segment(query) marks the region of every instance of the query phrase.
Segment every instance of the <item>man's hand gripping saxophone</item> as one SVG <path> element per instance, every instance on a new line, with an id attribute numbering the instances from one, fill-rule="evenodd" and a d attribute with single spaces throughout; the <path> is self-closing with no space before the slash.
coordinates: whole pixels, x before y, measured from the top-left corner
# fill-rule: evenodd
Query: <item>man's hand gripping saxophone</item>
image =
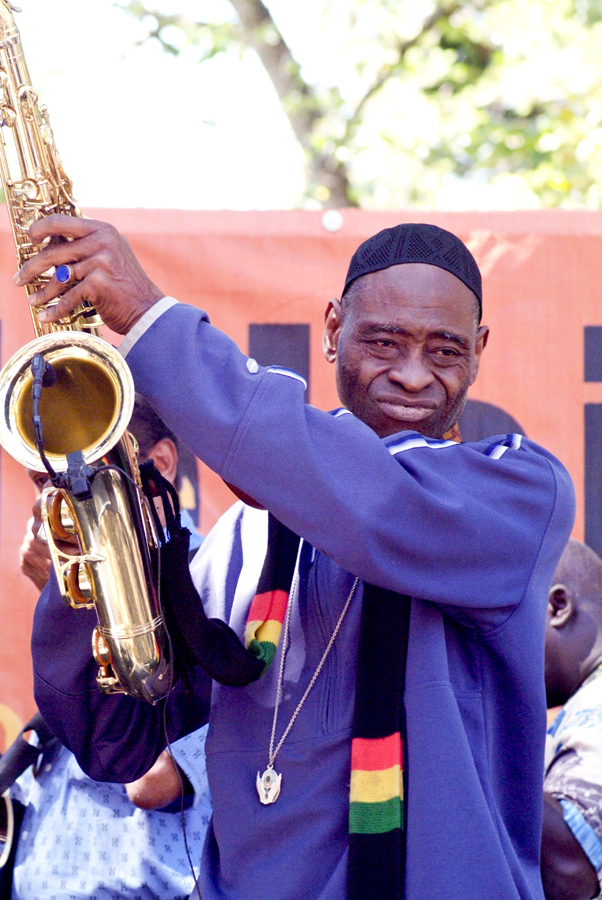
<path id="1" fill-rule="evenodd" d="M 26 262 L 16 275 L 13 281 L 21 287 L 53 267 L 68 266 L 68 277 L 66 282 L 59 281 L 56 275 L 40 290 L 28 298 L 33 307 L 47 307 L 39 312 L 39 320 L 44 323 L 54 323 L 65 317 L 84 299 L 94 306 L 107 326 L 116 333 L 126 334 L 136 323 L 164 294 L 149 278 L 139 264 L 127 240 L 112 225 L 102 222 L 57 214 L 37 220 L 29 229 L 30 240 L 36 245 L 47 244 L 39 253 Z"/>

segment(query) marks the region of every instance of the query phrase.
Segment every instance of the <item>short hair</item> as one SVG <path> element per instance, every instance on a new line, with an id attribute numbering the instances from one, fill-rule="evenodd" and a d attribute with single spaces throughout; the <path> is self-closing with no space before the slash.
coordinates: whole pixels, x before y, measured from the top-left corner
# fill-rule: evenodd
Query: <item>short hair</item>
<path id="1" fill-rule="evenodd" d="M 149 455 L 152 449 L 160 440 L 169 439 L 179 448 L 178 439 L 158 415 L 148 401 L 141 394 L 136 393 L 134 408 L 128 427 L 138 442 L 139 448 L 139 457 L 141 461 L 145 460 Z"/>
<path id="2" fill-rule="evenodd" d="M 575 539 L 570 539 L 564 550 L 554 575 L 554 583 L 565 583 L 579 604 L 584 601 L 597 605 L 602 613 L 602 560 L 589 546 Z"/>

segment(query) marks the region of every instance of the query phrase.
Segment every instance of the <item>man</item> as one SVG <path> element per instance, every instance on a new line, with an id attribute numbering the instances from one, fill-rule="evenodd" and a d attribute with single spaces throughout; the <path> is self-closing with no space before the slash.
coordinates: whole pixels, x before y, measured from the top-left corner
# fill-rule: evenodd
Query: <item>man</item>
<path id="1" fill-rule="evenodd" d="M 602 560 L 588 546 L 571 539 L 563 553 L 550 588 L 545 639 L 545 675 L 547 699 L 550 708 L 562 705 L 562 709 L 549 729 L 546 742 L 544 796 L 544 819 L 542 845 L 542 873 L 545 893 L 548 900 L 586 900 L 599 894 L 602 877 L 602 677 Z"/>
<path id="2" fill-rule="evenodd" d="M 196 866 L 211 812 L 204 760 L 205 728 L 176 742 L 172 748 L 173 757 L 165 749 L 149 772 L 138 781 L 127 785 L 94 782 L 83 772 L 67 748 L 59 744 L 46 753 L 35 775 L 29 768 L 12 788 L 11 795 L 26 805 L 18 843 L 13 876 L 12 900 L 39 900 L 44 897 L 66 900 L 75 897 L 128 898 L 134 894 L 142 900 L 187 897 L 194 885 L 180 817 L 181 793 L 185 789 L 185 825 L 190 853 Z M 178 462 L 177 440 L 144 399 L 137 396 L 129 428 L 138 441 L 141 460 L 152 458 L 160 472 L 172 483 L 176 481 Z M 30 527 L 21 548 L 21 569 L 41 590 L 48 580 L 50 567 L 46 543 Z M 39 496 L 47 479 L 46 474 L 28 471 Z M 193 534 L 197 548 L 202 542 L 201 535 Z"/>
<path id="3" fill-rule="evenodd" d="M 203 853 L 199 888 L 203 900 L 325 900 L 402 898 L 409 900 L 542 900 L 539 860 L 543 758 L 543 637 L 546 590 L 573 523 L 574 497 L 569 475 L 550 454 L 515 434 L 466 445 L 455 442 L 453 430 L 479 366 L 489 330 L 480 324 L 481 282 L 475 260 L 458 238 L 434 226 L 406 225 L 386 230 L 363 244 L 352 259 L 342 299 L 327 306 L 324 335 L 325 357 L 335 365 L 338 392 L 347 409 L 330 415 L 305 405 L 302 378 L 276 366 L 262 369 L 208 322 L 206 314 L 168 299 L 143 273 L 125 242 L 109 225 L 52 217 L 31 226 L 33 242 L 58 234 L 73 241 L 49 246 L 19 271 L 21 285 L 52 265 L 66 266 L 67 288 L 54 278 L 31 302 L 38 307 L 58 299 L 41 317 L 50 322 L 87 296 L 114 331 L 128 334 L 121 346 L 140 390 L 180 438 L 221 477 L 303 539 L 286 614 L 287 583 L 269 582 L 266 572 L 281 553 L 272 543 L 262 571 L 267 526 L 264 513 L 241 505 L 228 512 L 206 541 L 193 565 L 196 586 L 209 613 L 227 621 L 258 661 L 277 655 L 263 677 L 247 687 L 215 687 L 206 757 L 214 811 Z M 63 614 L 53 585 L 37 607 L 34 641 L 37 697 L 51 722 L 94 776 L 130 779 L 152 763 L 162 745 L 159 712 L 125 698 L 101 698 L 91 690 L 88 630 Z M 173 735 L 195 726 L 195 714 L 176 689 L 169 699 Z M 68 671 L 54 662 L 51 651 L 60 632 L 69 658 Z M 135 760 L 127 741 L 140 744 L 146 742 Z M 395 724 L 378 720 L 385 705 Z M 399 781 L 403 764 L 407 798 Z"/>

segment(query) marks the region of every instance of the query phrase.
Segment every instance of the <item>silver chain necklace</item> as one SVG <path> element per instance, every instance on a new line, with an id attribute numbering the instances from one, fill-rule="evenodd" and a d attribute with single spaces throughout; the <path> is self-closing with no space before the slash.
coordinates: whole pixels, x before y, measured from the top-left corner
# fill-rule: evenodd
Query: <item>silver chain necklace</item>
<path id="1" fill-rule="evenodd" d="M 315 671 L 282 736 L 274 750 L 274 746 L 279 706 L 282 695 L 283 678 L 290 626 L 291 611 L 298 582 L 298 561 L 291 586 L 285 619 L 282 651 L 278 676 L 276 697 L 268 757 L 268 765 L 262 776 L 258 771 L 256 779 L 256 785 L 260 801 L 266 806 L 277 801 L 281 789 L 282 775 L 273 770 L 275 760 L 299 713 L 318 677 L 337 636 L 360 579 L 356 577 L 333 632 Z"/>

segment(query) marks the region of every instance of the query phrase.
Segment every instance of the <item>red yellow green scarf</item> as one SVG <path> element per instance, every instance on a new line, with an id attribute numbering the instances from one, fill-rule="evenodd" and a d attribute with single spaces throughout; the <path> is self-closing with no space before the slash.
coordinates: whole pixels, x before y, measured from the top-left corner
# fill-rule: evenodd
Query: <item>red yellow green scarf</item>
<path id="1" fill-rule="evenodd" d="M 403 696 L 410 604 L 409 598 L 365 584 L 360 634 L 351 761 L 349 812 L 350 849 L 349 857 L 348 900 L 401 900 L 403 893 L 405 849 L 404 832 L 404 794 L 403 737 L 405 730 Z M 245 634 L 245 642 L 248 652 L 268 665 L 273 660 L 282 630 L 300 539 L 270 515 L 268 534 L 268 551 L 256 593 L 250 607 Z"/>

